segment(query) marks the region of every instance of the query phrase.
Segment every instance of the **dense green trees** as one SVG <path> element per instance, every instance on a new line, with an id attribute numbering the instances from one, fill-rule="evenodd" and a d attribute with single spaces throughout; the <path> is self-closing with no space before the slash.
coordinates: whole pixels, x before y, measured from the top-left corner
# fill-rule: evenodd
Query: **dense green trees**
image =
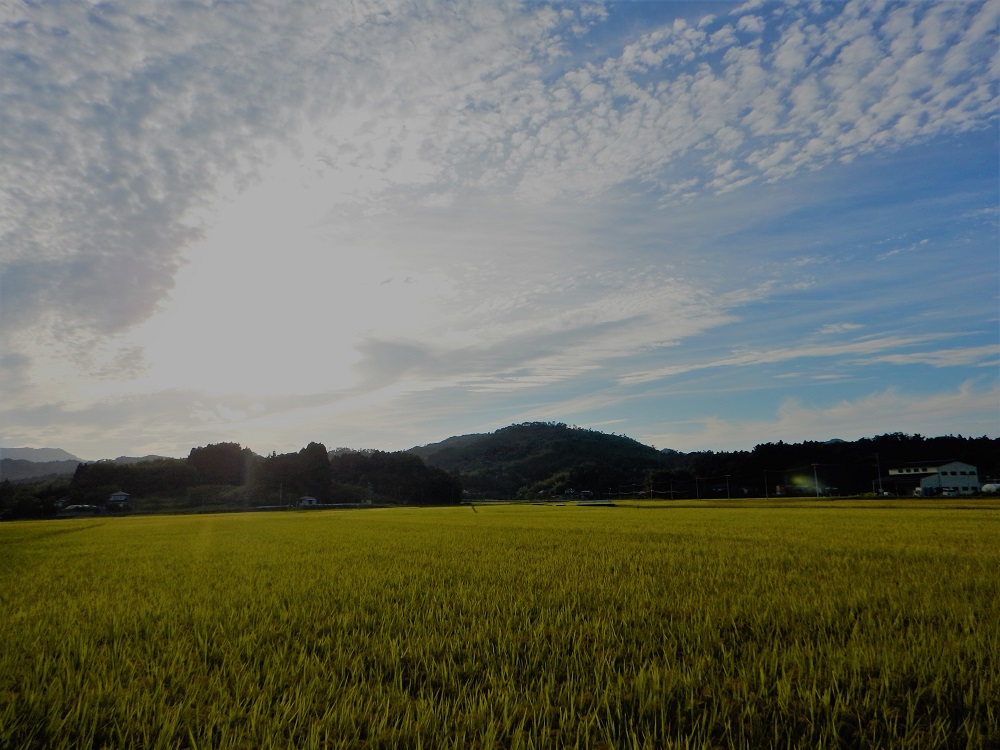
<path id="1" fill-rule="evenodd" d="M 14 483 L 7 480 L 0 482 L 0 518 L 11 520 L 31 518 L 47 518 L 56 515 L 59 500 L 66 495 L 69 483 L 66 478 L 44 479 L 34 481 Z"/>
<path id="2" fill-rule="evenodd" d="M 111 493 L 121 490 L 135 496 L 160 494 L 183 495 L 189 488 L 201 483 L 197 470 L 184 459 L 171 459 L 167 458 L 137 463 L 121 463 L 113 461 L 103 461 L 79 464 L 70 484 L 69 498 L 73 503 L 104 504 Z"/>
<path id="3" fill-rule="evenodd" d="M 244 449 L 237 443 L 220 443 L 191 449 L 186 463 L 195 469 L 204 484 L 214 484 L 242 485 L 245 481 L 248 466 L 254 454 L 248 449 Z"/>
<path id="4" fill-rule="evenodd" d="M 1000 477 L 1000 438 L 931 437 L 894 433 L 852 441 L 758 444 L 752 451 L 684 453 L 672 450 L 660 451 L 626 437 L 552 423 L 525 423 L 484 435 L 467 435 L 404 452 L 337 450 L 329 454 L 322 443 L 313 442 L 297 452 L 260 456 L 236 443 L 218 443 L 192 449 L 187 458 L 79 463 L 72 479 L 0 482 L 0 514 L 7 518 L 53 516 L 61 503 L 104 505 L 111 493 L 121 490 L 131 494 L 142 510 L 231 509 L 293 503 L 306 494 L 321 503 L 366 503 L 449 504 L 461 502 L 464 487 L 471 498 L 535 499 L 587 494 L 594 497 L 717 498 L 774 495 L 780 485 L 785 495 L 815 493 L 814 477 L 834 495 L 871 493 L 888 469 L 918 462 L 963 461 L 977 466 L 982 483 Z"/>
<path id="5" fill-rule="evenodd" d="M 360 451 L 347 451 L 332 455 L 330 462 L 333 479 L 342 486 L 351 486 L 368 491 L 373 498 L 399 503 L 414 504 L 458 504 L 462 498 L 462 486 L 458 479 L 441 469 L 427 466 L 418 456 L 404 452 Z"/>
<path id="6" fill-rule="evenodd" d="M 320 443 L 313 442 L 296 453 L 275 454 L 265 457 L 256 457 L 251 461 L 248 476 L 250 485 L 255 496 L 273 501 L 277 496 L 282 501 L 288 501 L 303 496 L 311 496 L 324 503 L 329 502 L 332 492 L 332 476 L 326 448 Z"/>
<path id="7" fill-rule="evenodd" d="M 475 497 L 528 498 L 551 494 L 561 494 L 567 489 L 592 491 L 596 495 L 605 494 L 609 488 L 642 483 L 647 470 L 659 467 L 664 457 L 655 449 L 624 436 L 612 435 L 559 423 L 532 422 L 510 426 L 489 434 L 445 441 L 439 447 L 427 446 L 411 451 L 431 465 L 459 475 L 465 488 Z"/>
<path id="8" fill-rule="evenodd" d="M 982 481 L 1000 474 L 1000 439 L 944 436 L 931 438 L 897 432 L 853 441 L 833 440 L 828 442 L 806 441 L 799 443 L 778 442 L 759 444 L 751 451 L 723 453 L 673 453 L 666 458 L 671 471 L 656 480 L 658 492 L 665 489 L 665 479 L 675 478 L 675 486 L 687 492 L 696 485 L 690 483 L 690 477 L 700 477 L 698 488 L 702 497 L 723 496 L 727 480 L 731 496 L 774 494 L 779 486 L 785 494 L 815 494 L 814 480 L 818 480 L 821 488 L 834 494 L 847 495 L 871 493 L 877 487 L 880 474 L 884 477 L 889 469 L 921 462 L 936 463 L 957 460 L 976 466 Z M 686 472 L 688 483 L 680 482 L 679 472 Z"/>
<path id="9" fill-rule="evenodd" d="M 960 460 L 977 466 L 982 480 L 1000 475 L 1000 439 L 951 436 L 933 438 L 895 433 L 853 441 L 760 444 L 751 451 L 681 453 L 673 450 L 659 451 L 625 437 L 551 423 L 525 423 L 482 435 L 468 435 L 412 450 L 429 464 L 457 473 L 473 497 L 536 499 L 563 495 L 567 490 L 588 491 L 597 497 L 717 498 L 774 495 L 779 485 L 785 494 L 814 494 L 816 477 L 821 487 L 839 495 L 870 493 L 877 484 L 879 471 L 911 462 Z"/>
<path id="10" fill-rule="evenodd" d="M 67 501 L 103 505 L 111 493 L 122 490 L 142 499 L 144 509 L 227 506 L 247 507 L 255 505 L 294 504 L 305 495 L 321 503 L 389 502 L 425 504 L 445 504 L 461 502 L 462 490 L 460 482 L 441 469 L 427 467 L 419 457 L 405 453 L 339 451 L 331 458 L 323 443 L 312 442 L 297 452 L 260 456 L 236 443 L 220 443 L 192 449 L 186 459 L 166 459 L 130 464 L 106 461 L 79 465 L 69 485 Z"/>

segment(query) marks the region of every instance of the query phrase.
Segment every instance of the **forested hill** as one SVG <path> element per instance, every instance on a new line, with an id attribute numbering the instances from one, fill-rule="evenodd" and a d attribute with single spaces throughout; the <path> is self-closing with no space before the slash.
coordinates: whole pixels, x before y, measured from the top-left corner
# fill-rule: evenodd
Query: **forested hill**
<path id="1" fill-rule="evenodd" d="M 555 423 L 534 422 L 509 426 L 488 434 L 460 436 L 409 450 L 430 465 L 460 476 L 464 487 L 473 497 L 529 497 L 541 495 L 561 494 L 570 489 L 585 489 L 598 494 L 623 482 L 642 482 L 647 471 L 663 467 L 666 458 L 654 448 L 627 437 Z"/>
<path id="2" fill-rule="evenodd" d="M 53 461 L 39 462 L 25 459 L 3 458 L 0 462 L 0 480 L 10 480 L 15 481 L 19 480 L 72 475 L 79 463 L 79 460 Z"/>
<path id="3" fill-rule="evenodd" d="M 872 492 L 889 469 L 908 465 L 956 460 L 977 466 L 981 484 L 1000 476 L 1000 438 L 949 436 L 926 438 L 920 435 L 894 433 L 852 441 L 834 440 L 760 444 L 750 451 L 684 453 L 670 450 L 662 452 L 626 437 L 554 423 L 524 423 L 486 434 L 466 435 L 411 449 L 428 464 L 457 475 L 472 497 L 518 498 L 527 499 L 565 495 L 568 490 L 589 492 L 596 496 L 696 497 L 763 496 L 778 492 L 809 494 L 815 492 L 814 478 L 830 494 L 859 494 Z"/>
<path id="4" fill-rule="evenodd" d="M 80 461 L 78 457 L 61 449 L 21 447 L 23 448 L 0 448 L 0 480 L 9 480 L 16 481 L 28 479 L 71 475 Z"/>
<path id="5" fill-rule="evenodd" d="M 22 458 L 4 457 L 0 462 L 0 480 L 16 481 L 67 476 L 72 476 L 80 463 L 89 463 L 74 457 L 66 460 L 43 460 L 39 458 Z M 157 462 L 171 459 L 154 454 L 141 457 L 121 456 L 115 459 L 107 459 L 100 462 L 122 465 Z M 44 450 L 54 454 L 73 455 L 57 449 L 35 450 L 35 455 L 45 455 Z M 27 452 L 33 449 L 19 449 Z M 14 452 L 4 449 L 5 453 Z"/>

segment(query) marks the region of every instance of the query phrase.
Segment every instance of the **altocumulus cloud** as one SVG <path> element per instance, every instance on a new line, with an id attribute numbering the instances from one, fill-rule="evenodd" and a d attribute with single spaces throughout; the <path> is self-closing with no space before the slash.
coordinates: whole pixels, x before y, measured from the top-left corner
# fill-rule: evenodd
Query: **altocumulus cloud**
<path id="1" fill-rule="evenodd" d="M 435 3 L 367 2 L 362 4 L 264 3 L 251 7 L 224 3 L 105 3 L 51 2 L 3 9 L 4 106 L 0 112 L 0 216 L 3 229 L 4 332 L 8 334 L 43 320 L 62 337 L 115 334 L 148 317 L 169 292 L 185 246 L 199 233 L 198 208 L 223 184 L 251 182 L 261 164 L 308 123 L 333 123 L 318 154 L 373 176 L 374 191 L 424 182 L 450 168 L 434 154 L 395 170 L 404 152 L 416 152 L 447 139 L 442 116 L 464 104 L 477 88 L 489 88 L 494 65 L 512 68 L 545 44 L 544 32 L 555 20 L 550 13 L 522 13 L 516 3 L 451 3 L 444 12 Z"/>
<path id="2" fill-rule="evenodd" d="M 386 253 L 434 275 L 434 293 L 419 299 L 421 330 L 354 326 L 355 370 L 372 390 L 409 380 L 414 391 L 447 385 L 475 392 L 557 383 L 609 366 L 607 382 L 635 384 L 720 365 L 747 366 L 749 354 L 667 364 L 650 356 L 736 320 L 740 310 L 812 279 L 763 271 L 744 283 L 712 282 L 697 268 L 697 252 L 677 250 L 669 263 L 649 263 L 650 236 L 664 231 L 646 216 L 628 227 L 631 203 L 676 218 L 672 239 L 710 227 L 714 217 L 684 228 L 683 206 L 918 145 L 995 126 L 999 61 L 996 2 L 707 4 L 703 16 L 667 14 L 634 31 L 623 30 L 621 3 L 523 3 L 510 0 L 213 3 L 53 1 L 0 7 L 0 302 L 2 390 L 21 401 L 22 435 L 60 413 L 118 415 L 112 386 L 82 386 L 118 378 L 125 391 L 147 371 L 143 346 L 126 335 L 168 306 L 181 270 L 200 261 L 190 250 L 211 233 L 215 206 L 266 178 L 276 160 L 294 160 L 299 181 L 314 186 L 311 220 L 336 226 L 341 239 L 383 223 L 408 242 Z M 909 361 L 894 349 L 911 337 L 882 332 L 863 342 L 808 348 L 809 356 L 866 355 L 885 363 Z M 785 347 L 755 354 L 757 361 L 785 361 Z M 50 389 L 74 382 L 68 407 Z M 206 411 L 191 408 L 191 424 L 201 428 Z M 188 391 L 171 391 L 164 403 L 181 403 Z M 851 331 L 834 317 L 829 333 Z M 462 232 L 462 247 L 441 249 Z"/>

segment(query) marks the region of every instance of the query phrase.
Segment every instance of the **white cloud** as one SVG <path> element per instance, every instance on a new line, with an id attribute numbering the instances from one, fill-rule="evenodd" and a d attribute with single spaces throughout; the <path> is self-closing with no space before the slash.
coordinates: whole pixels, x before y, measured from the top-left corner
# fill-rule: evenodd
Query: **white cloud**
<path id="1" fill-rule="evenodd" d="M 551 85 L 544 84 L 542 60 L 563 42 L 546 35 L 560 19 L 541 6 L 526 14 L 516 4 L 462 3 L 460 13 L 442 14 L 432 2 L 421 16 L 384 2 L 360 8 L 235 9 L 147 4 L 142 11 L 60 4 L 24 7 L 26 25 L 8 28 L 4 41 L 15 63 L 10 79 L 19 107 L 7 109 L 3 132 L 3 206 L 11 288 L 19 303 L 31 304 L 32 277 L 44 276 L 55 291 L 44 300 L 52 310 L 73 305 L 66 318 L 104 330 L 121 330 L 148 316 L 170 290 L 179 249 L 193 237 L 184 220 L 220 181 L 255 173 L 276 144 L 293 137 L 337 173 L 337 184 L 319 183 L 331 202 L 447 180 L 495 187 L 512 184 L 534 198 L 568 191 L 590 196 L 635 177 L 668 190 L 690 178 L 680 160 L 714 139 L 732 154 L 723 173 L 711 161 L 700 183 L 720 192 L 759 178 L 773 179 L 875 146 L 897 146 L 939 132 L 982 126 L 995 111 L 994 55 L 984 54 L 995 37 L 988 7 L 942 4 L 879 15 L 877 8 L 851 4 L 806 26 L 806 6 L 778 15 L 768 26 L 776 41 L 762 47 L 730 46 L 721 65 L 711 55 L 736 38 L 682 24 L 649 33 L 597 67 L 571 67 Z M 759 34 L 765 21 L 744 8 L 738 27 Z M 136 274 L 147 292 L 129 300 L 127 290 Z M 663 68 L 687 60 L 697 67 Z M 313 147 L 299 137 L 313 130 Z M 587 8 L 588 24 L 600 17 Z M 655 67 L 653 83 L 642 77 Z"/>
<path id="2" fill-rule="evenodd" d="M 981 388 L 973 381 L 967 381 L 955 390 L 926 394 L 901 391 L 893 388 L 826 406 L 811 406 L 796 398 L 787 399 L 770 419 L 736 420 L 719 417 L 691 420 L 683 431 L 651 431 L 637 438 L 644 442 L 666 447 L 683 446 L 683 450 L 748 450 L 758 444 L 777 441 L 794 442 L 825 440 L 835 437 L 851 440 L 894 432 L 931 435 L 953 434 L 996 435 L 996 407 L 1000 400 L 1000 387 Z"/>
<path id="3" fill-rule="evenodd" d="M 741 31 L 753 34 L 759 34 L 764 30 L 765 25 L 762 19 L 757 16 L 746 15 L 741 17 L 737 23 L 737 28 Z"/>
<path id="4" fill-rule="evenodd" d="M 856 357 L 855 362 L 888 361 L 892 355 L 886 355 L 876 360 L 862 356 L 886 351 L 912 347 L 947 337 L 947 334 L 922 334 L 913 336 L 885 335 L 864 337 L 847 342 L 827 343 L 804 340 L 797 345 L 770 349 L 754 350 L 742 349 L 733 351 L 730 355 L 722 358 L 668 366 L 648 371 L 634 372 L 622 378 L 623 383 L 644 383 L 696 371 L 715 368 L 745 367 L 793 361 L 810 358 Z"/>
<path id="5" fill-rule="evenodd" d="M 820 334 L 835 334 L 846 333 L 860 329 L 864 327 L 862 324 L 844 322 L 842 323 L 833 323 L 824 325 L 819 331 Z"/>
<path id="6" fill-rule="evenodd" d="M 885 355 L 864 360 L 869 363 L 882 362 L 897 365 L 926 364 L 935 367 L 956 367 L 966 365 L 997 367 L 998 363 L 997 357 L 1000 353 L 1000 345 L 984 345 L 986 346 L 942 349 L 933 351 L 898 353 Z"/>
<path id="7" fill-rule="evenodd" d="M 715 133 L 726 152 L 738 151 L 741 169 L 726 170 L 740 186 L 754 177 L 774 180 L 835 160 L 849 160 L 875 148 L 897 148 L 936 133 L 982 127 L 995 111 L 995 85 L 988 82 L 994 53 L 988 45 L 975 7 L 941 4 L 923 11 L 948 30 L 953 46 L 920 47 L 897 43 L 892 34 L 907 36 L 909 28 L 881 17 L 876 7 L 854 4 L 805 27 L 801 18 L 775 22 L 770 28 L 778 37 L 771 45 L 730 46 L 720 63 L 712 58 L 716 44 L 701 30 L 689 35 L 650 33 L 581 78 L 575 70 L 566 74 L 558 91 L 595 91 L 595 75 L 604 79 L 609 93 L 628 103 L 622 107 L 597 109 L 556 107 L 549 110 L 530 151 L 532 161 L 523 165 L 520 181 L 533 196 L 547 196 L 568 186 L 586 196 L 613 182 L 636 176 L 668 189 L 682 158 L 693 150 L 705 148 L 707 135 Z M 954 74 L 942 73 L 942 61 L 957 46 L 975 50 L 962 58 L 972 66 Z M 740 27 L 759 33 L 762 19 L 743 15 Z M 688 59 L 701 66 L 692 72 L 662 67 Z M 662 75 L 654 88 L 641 81 L 656 66 Z M 722 193 L 728 185 L 717 177 L 700 183 Z M 573 133 L 572 146 L 551 139 L 554 132 Z M 732 43 L 733 38 L 722 34 L 716 43 Z M 711 171 L 716 171 L 710 155 L 705 161 Z"/>
<path id="8" fill-rule="evenodd" d="M 247 397 L 313 394 L 329 405 L 375 390 L 404 392 L 459 385 L 478 391 L 518 390 L 626 367 L 628 384 L 708 368 L 833 356 L 902 363 L 920 358 L 910 350 L 933 337 L 892 337 L 739 350 L 722 357 L 680 357 L 670 367 L 639 356 L 688 343 L 739 319 L 740 310 L 824 280 L 756 271 L 744 280 L 669 261 L 695 258 L 718 222 L 741 226 L 731 215 L 687 223 L 681 212 L 664 213 L 655 241 L 634 229 L 636 207 L 665 206 L 788 178 L 876 150 L 886 153 L 942 135 L 988 130 L 996 122 L 998 65 L 996 3 L 744 5 L 719 18 L 666 18 L 628 39 L 604 38 L 617 8 L 600 3 L 551 6 L 507 0 L 372 0 L 362 3 L 184 4 L 143 0 L 129 4 L 54 2 L 0 8 L 4 108 L 0 109 L 0 268 L 3 282 L 0 379 L 5 398 L 37 413 L 122 417 L 115 398 L 141 399 L 150 393 L 197 393 L 221 421 L 252 412 L 212 397 L 237 386 Z M 749 256 L 722 269 L 736 275 L 754 267 Z M 845 334 L 858 324 L 829 323 L 821 334 Z M 882 257 L 918 249 L 901 242 Z"/>

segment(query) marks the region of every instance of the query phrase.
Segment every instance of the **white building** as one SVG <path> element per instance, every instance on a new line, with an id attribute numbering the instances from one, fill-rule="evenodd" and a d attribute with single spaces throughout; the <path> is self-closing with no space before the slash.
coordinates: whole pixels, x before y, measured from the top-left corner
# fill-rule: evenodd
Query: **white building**
<path id="1" fill-rule="evenodd" d="M 927 463 L 919 465 L 915 464 L 907 467 L 889 469 L 889 480 L 908 480 L 914 487 L 914 494 L 926 496 L 954 496 L 971 494 L 980 491 L 978 472 L 976 467 L 962 462 L 952 461 L 942 464 Z"/>

